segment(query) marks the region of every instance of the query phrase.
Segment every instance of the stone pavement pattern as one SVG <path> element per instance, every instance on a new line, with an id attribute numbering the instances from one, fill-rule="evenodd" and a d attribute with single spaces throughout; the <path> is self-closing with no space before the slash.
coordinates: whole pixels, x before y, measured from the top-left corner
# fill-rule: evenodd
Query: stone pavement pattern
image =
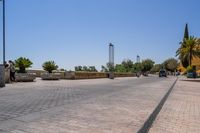
<path id="1" fill-rule="evenodd" d="M 198 82 L 197 80 L 193 81 L 188 81 L 181 79 L 179 79 L 170 95 L 167 100 L 156 119 L 153 124 L 152 128 L 150 129 L 150 133 L 199 133 L 200 131 L 200 79 Z"/>
<path id="2" fill-rule="evenodd" d="M 151 77 L 147 78 L 121 78 L 114 80 L 104 79 L 86 80 L 66 81 L 68 80 L 54 81 L 44 81 L 38 80 L 37 82 L 29 83 L 20 83 L 7 85 L 7 87 L 0 90 L 0 133 L 128 133 L 137 132 L 165 94 L 174 81 L 174 78 L 161 79 L 156 77 Z"/>

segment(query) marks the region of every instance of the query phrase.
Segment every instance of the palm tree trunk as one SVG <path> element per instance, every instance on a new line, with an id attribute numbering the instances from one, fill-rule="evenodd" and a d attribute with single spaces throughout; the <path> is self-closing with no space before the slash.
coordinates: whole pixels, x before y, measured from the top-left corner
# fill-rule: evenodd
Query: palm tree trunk
<path id="1" fill-rule="evenodd" d="M 192 64 L 192 49 L 190 49 L 189 58 L 189 66 L 193 65 Z"/>

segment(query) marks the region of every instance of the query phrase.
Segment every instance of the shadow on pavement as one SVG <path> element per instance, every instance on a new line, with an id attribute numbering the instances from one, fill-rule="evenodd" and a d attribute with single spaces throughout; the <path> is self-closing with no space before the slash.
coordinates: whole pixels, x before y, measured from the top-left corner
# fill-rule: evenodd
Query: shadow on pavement
<path id="1" fill-rule="evenodd" d="M 181 81 L 194 82 L 200 82 L 200 79 L 182 79 Z"/>

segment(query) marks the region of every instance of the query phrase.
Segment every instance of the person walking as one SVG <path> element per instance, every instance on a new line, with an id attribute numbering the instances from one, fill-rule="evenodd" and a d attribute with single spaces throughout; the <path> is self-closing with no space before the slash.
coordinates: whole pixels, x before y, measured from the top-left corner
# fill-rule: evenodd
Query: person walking
<path id="1" fill-rule="evenodd" d="M 14 64 L 10 59 L 9 63 L 10 73 L 10 79 L 11 81 L 15 81 L 15 68 Z"/>

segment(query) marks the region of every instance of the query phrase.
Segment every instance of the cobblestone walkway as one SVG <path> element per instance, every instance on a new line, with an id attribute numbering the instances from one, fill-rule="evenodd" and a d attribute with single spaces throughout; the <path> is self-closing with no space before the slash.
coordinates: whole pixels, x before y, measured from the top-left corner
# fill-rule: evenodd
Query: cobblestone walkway
<path id="1" fill-rule="evenodd" d="M 0 133 L 130 133 L 137 132 L 165 94 L 173 83 L 175 79 L 173 78 L 167 78 L 150 77 L 146 78 L 124 78 L 112 80 L 105 79 L 69 81 L 65 80 L 55 81 L 44 81 L 38 80 L 37 82 L 29 83 L 20 83 L 12 84 L 0 90 Z"/>
<path id="2" fill-rule="evenodd" d="M 168 98 L 157 118 L 154 122 L 154 123 L 151 129 L 150 128 L 150 133 L 200 133 L 200 80 L 190 80 L 190 81 L 182 79 L 179 79 L 172 92 Z"/>

